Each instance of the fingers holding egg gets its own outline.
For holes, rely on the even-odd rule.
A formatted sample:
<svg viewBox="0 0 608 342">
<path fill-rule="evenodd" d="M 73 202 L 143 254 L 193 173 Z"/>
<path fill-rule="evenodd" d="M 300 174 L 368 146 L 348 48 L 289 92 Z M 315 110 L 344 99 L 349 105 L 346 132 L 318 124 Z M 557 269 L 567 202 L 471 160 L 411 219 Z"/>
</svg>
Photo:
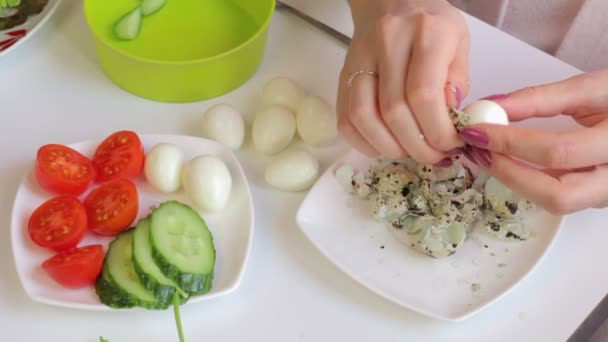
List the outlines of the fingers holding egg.
<svg viewBox="0 0 608 342">
<path fill-rule="evenodd" d="M 498 103 L 488 100 L 478 100 L 466 106 L 463 111 L 468 119 L 467 125 L 469 126 L 477 124 L 492 124 L 509 125 L 509 119 L 506 112 Z"/>
</svg>

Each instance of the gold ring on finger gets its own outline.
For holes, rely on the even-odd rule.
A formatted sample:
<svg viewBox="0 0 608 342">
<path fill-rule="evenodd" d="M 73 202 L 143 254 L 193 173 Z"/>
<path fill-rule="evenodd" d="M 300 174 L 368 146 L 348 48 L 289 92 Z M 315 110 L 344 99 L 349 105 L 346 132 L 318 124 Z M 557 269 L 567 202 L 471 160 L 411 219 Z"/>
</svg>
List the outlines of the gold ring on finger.
<svg viewBox="0 0 608 342">
<path fill-rule="evenodd" d="M 356 77 L 366 74 L 366 75 L 370 75 L 376 77 L 377 77 L 377 74 L 375 72 L 364 69 L 361 69 L 354 72 L 350 75 L 348 80 L 347 83 L 347 88 L 351 88 L 352 86 L 352 84 Z"/>
</svg>

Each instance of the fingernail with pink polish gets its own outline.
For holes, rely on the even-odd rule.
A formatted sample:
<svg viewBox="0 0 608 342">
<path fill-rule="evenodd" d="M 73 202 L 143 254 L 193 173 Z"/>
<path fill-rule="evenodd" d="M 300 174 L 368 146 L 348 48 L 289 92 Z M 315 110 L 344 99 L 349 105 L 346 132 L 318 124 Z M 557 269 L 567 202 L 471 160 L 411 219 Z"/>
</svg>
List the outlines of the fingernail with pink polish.
<svg viewBox="0 0 608 342">
<path fill-rule="evenodd" d="M 469 145 L 468 147 L 464 148 L 463 151 L 463 155 L 469 160 L 474 163 L 478 163 L 477 161 L 471 152 L 470 147 Z"/>
<path fill-rule="evenodd" d="M 472 146 L 471 149 L 471 153 L 477 161 L 477 162 L 482 164 L 485 168 L 490 168 L 492 164 L 492 157 L 491 153 L 487 150 Z"/>
<path fill-rule="evenodd" d="M 435 164 L 434 166 L 443 167 L 449 167 L 453 165 L 453 162 L 451 158 L 445 158 Z"/>
<path fill-rule="evenodd" d="M 488 100 L 493 101 L 500 100 L 504 99 L 508 97 L 508 94 L 492 94 L 494 95 L 490 95 L 483 98 L 480 100 Z"/>
<path fill-rule="evenodd" d="M 489 143 L 489 139 L 488 135 L 484 132 L 480 130 L 473 128 L 464 128 L 459 134 L 460 138 L 467 143 L 473 145 L 481 147 L 486 147 Z"/>
</svg>

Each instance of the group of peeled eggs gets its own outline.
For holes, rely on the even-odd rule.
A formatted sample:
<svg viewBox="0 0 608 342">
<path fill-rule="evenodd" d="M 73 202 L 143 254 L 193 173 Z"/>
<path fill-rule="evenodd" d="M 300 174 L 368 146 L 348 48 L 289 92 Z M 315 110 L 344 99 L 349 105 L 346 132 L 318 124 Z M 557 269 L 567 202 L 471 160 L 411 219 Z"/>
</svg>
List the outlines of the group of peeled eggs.
<svg viewBox="0 0 608 342">
<path fill-rule="evenodd" d="M 319 176 L 319 163 L 309 150 L 301 146 L 291 146 L 297 136 L 309 147 L 322 147 L 331 143 L 337 137 L 336 121 L 333 109 L 325 99 L 313 94 L 307 94 L 300 84 L 287 77 L 275 77 L 266 82 L 261 93 L 261 104 L 255 114 L 251 126 L 251 137 L 254 150 L 263 155 L 272 157 L 265 169 L 265 179 L 268 184 L 282 191 L 302 191 L 310 188 Z M 221 103 L 212 106 L 203 114 L 199 131 L 201 136 L 221 143 L 234 150 L 240 149 L 244 142 L 246 126 L 243 116 L 233 105 Z"/>
<path fill-rule="evenodd" d="M 287 77 L 277 77 L 268 81 L 263 87 L 260 108 L 255 114 L 251 128 L 251 133 L 254 149 L 264 155 L 273 157 L 265 169 L 265 179 L 271 186 L 284 191 L 302 191 L 310 188 L 319 176 L 319 163 L 307 149 L 299 146 L 288 148 L 295 139 L 296 133 L 306 145 L 313 147 L 322 147 L 332 142 L 337 136 L 335 116 L 330 105 L 320 96 L 306 94 L 300 85 Z M 153 188 L 164 193 L 172 193 L 183 187 L 186 193 L 198 208 L 206 212 L 217 212 L 225 208 L 229 201 L 232 188 L 232 176 L 227 165 L 219 156 L 200 155 L 186 162 L 181 147 L 168 143 L 159 143 L 151 148 L 146 157 L 144 169 L 146 179 Z M 233 150 L 239 150 L 244 142 L 246 126 L 243 116 L 236 108 L 228 104 L 222 103 L 211 106 L 204 112 L 199 126 L 199 136 L 216 141 Z"/>
</svg>

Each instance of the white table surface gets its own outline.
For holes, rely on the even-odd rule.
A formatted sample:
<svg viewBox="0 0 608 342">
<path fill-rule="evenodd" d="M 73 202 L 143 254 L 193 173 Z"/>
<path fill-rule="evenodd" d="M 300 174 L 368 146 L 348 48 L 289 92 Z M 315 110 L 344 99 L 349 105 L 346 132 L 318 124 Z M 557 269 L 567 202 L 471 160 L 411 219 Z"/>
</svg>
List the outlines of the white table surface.
<svg viewBox="0 0 608 342">
<path fill-rule="evenodd" d="M 556 341 L 565 341 L 608 291 L 608 275 L 604 267 L 607 211 L 585 211 L 569 217 L 557 240 L 536 271 L 499 302 L 470 319 L 459 323 L 447 323 L 426 318 L 384 300 L 353 281 L 326 260 L 300 232 L 294 221 L 295 212 L 304 195 L 280 193 L 264 184 L 262 174 L 266 159 L 254 154 L 249 145 L 238 154 L 246 169 L 254 195 L 256 222 L 254 243 L 249 265 L 240 288 L 229 296 L 208 302 L 181 307 L 187 341 Z M 250 116 L 262 85 L 273 75 L 287 75 L 299 81 L 309 90 L 335 101 L 336 81 L 345 52 L 343 45 L 290 15 L 278 13 L 272 24 L 266 58 L 260 70 L 246 85 L 223 97 L 211 101 L 180 105 L 157 103 L 137 98 L 115 87 L 103 74 L 96 63 L 93 45 L 84 21 L 80 1 L 64 1 L 51 21 L 34 37 L 0 60 L 0 189 L 0 230 L 0 328 L 2 341 L 97 341 L 101 334 L 112 341 L 177 341 L 172 312 L 87 312 L 48 306 L 31 301 L 21 288 L 14 267 L 9 238 L 10 209 L 19 180 L 32 162 L 38 147 L 46 143 L 71 143 L 94 137 L 102 137 L 116 130 L 132 129 L 142 133 L 194 134 L 193 124 L 211 103 L 230 102 Z M 576 70 L 472 18 L 467 18 L 472 36 L 472 98 L 536 83 L 556 80 L 575 74 Z M 291 0 L 349 35 L 352 30 L 344 0 Z M 317 152 L 324 167 L 348 148 L 341 144 Z"/>
</svg>

